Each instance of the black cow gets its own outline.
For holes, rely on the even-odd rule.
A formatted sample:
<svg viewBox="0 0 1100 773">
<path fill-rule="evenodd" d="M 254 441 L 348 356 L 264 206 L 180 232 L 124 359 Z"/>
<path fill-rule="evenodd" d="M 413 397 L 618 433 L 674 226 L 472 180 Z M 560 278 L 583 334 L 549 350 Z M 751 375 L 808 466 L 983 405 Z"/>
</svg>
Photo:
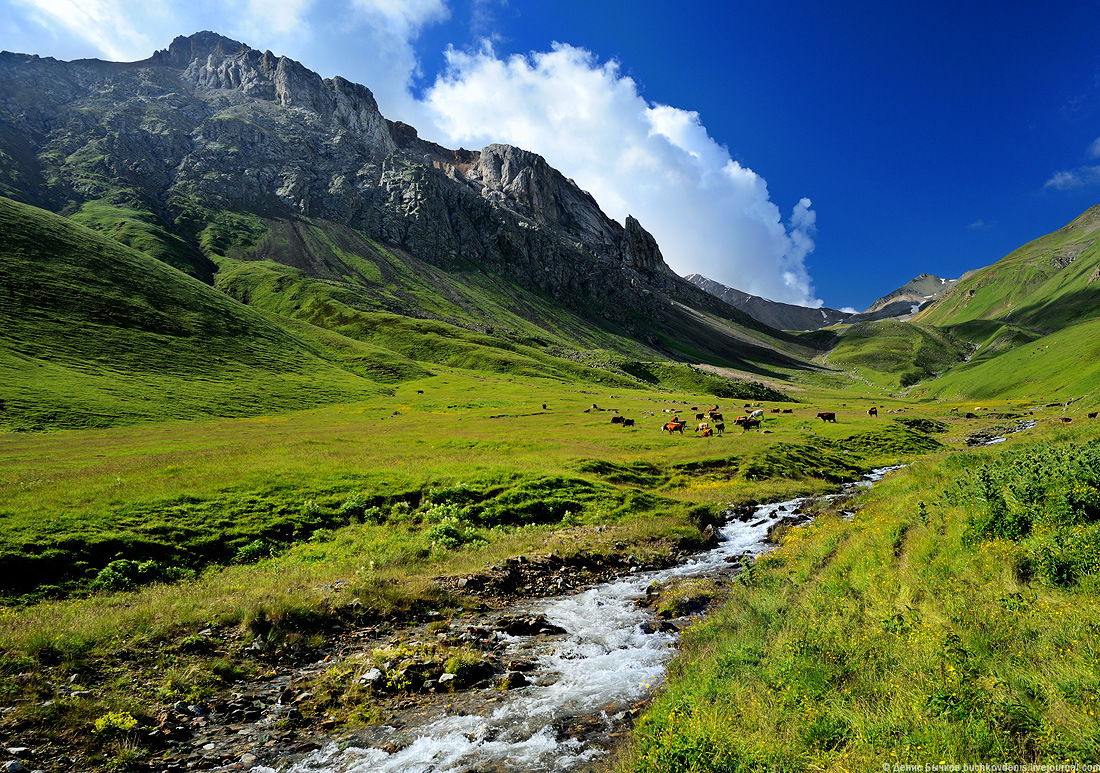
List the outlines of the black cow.
<svg viewBox="0 0 1100 773">
<path fill-rule="evenodd" d="M 836 419 L 835 412 L 819 412 L 816 416 L 824 421 L 822 422 L 830 422 L 836 423 Z"/>
</svg>

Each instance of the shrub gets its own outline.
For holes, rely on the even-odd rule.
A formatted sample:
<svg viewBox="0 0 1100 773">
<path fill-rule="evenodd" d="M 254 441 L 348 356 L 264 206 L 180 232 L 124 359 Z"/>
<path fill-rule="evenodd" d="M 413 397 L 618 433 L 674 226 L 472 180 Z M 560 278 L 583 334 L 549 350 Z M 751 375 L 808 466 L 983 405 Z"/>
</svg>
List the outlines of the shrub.
<svg viewBox="0 0 1100 773">
<path fill-rule="evenodd" d="M 127 559 L 117 559 L 109 564 L 100 571 L 92 582 L 92 587 L 97 590 L 112 591 L 119 591 L 131 589 L 138 586 L 165 579 L 178 579 L 178 575 L 174 576 L 154 560 L 139 562 Z"/>
<path fill-rule="evenodd" d="M 453 549 L 467 544 L 485 541 L 480 538 L 476 529 L 459 517 L 453 516 L 447 516 L 425 530 L 424 535 L 432 543 L 448 549 Z"/>
<path fill-rule="evenodd" d="M 349 495 L 340 507 L 338 512 L 342 515 L 350 517 L 362 517 L 367 507 L 368 499 L 366 495 L 360 491 L 356 491 Z"/>
<path fill-rule="evenodd" d="M 963 540 L 970 544 L 990 538 L 1008 540 L 1019 544 L 1026 558 L 1016 557 L 1017 576 L 1036 576 L 1058 585 L 1072 585 L 1087 576 L 1100 573 L 1100 442 L 1092 441 L 1082 446 L 1046 443 L 1004 452 L 990 459 L 971 475 L 970 495 L 980 506 L 968 520 Z"/>
<path fill-rule="evenodd" d="M 256 539 L 239 548 L 233 562 L 239 564 L 249 564 L 271 556 L 273 552 L 273 547 L 265 539 Z"/>
<path fill-rule="evenodd" d="M 96 719 L 94 727 L 96 735 L 111 737 L 124 734 L 137 727 L 138 721 L 128 712 L 110 712 Z"/>
</svg>

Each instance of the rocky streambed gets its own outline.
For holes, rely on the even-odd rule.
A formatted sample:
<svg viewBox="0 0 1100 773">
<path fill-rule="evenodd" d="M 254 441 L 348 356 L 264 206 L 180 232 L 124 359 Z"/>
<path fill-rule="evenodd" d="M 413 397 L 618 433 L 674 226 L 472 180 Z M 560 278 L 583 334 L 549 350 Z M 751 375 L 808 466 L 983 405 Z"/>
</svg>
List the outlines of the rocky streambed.
<svg viewBox="0 0 1100 773">
<path fill-rule="evenodd" d="M 580 585 L 561 595 L 519 600 L 507 610 L 489 612 L 476 619 L 429 626 L 440 640 L 451 638 L 478 644 L 499 668 L 468 689 L 452 692 L 448 673 L 426 676 L 418 693 L 392 705 L 387 720 L 327 738 L 314 736 L 307 742 L 318 747 L 305 754 L 289 748 L 277 759 L 268 753 L 236 763 L 264 771 L 356 773 L 383 772 L 457 773 L 463 771 L 581 770 L 606 753 L 618 737 L 626 734 L 652 691 L 660 686 L 680 632 L 710 603 L 722 598 L 722 587 L 735 577 L 743 562 L 769 549 L 774 531 L 806 521 L 808 500 L 802 498 L 729 513 L 711 549 L 660 569 L 632 565 L 628 556 L 608 581 Z M 535 580 L 527 560 L 496 568 L 517 583 Z M 493 583 L 482 577 L 451 578 L 464 588 L 493 594 Z M 877 481 L 888 470 L 878 470 L 847 489 Z M 549 582 L 571 584 L 570 576 L 552 571 Z"/>
</svg>

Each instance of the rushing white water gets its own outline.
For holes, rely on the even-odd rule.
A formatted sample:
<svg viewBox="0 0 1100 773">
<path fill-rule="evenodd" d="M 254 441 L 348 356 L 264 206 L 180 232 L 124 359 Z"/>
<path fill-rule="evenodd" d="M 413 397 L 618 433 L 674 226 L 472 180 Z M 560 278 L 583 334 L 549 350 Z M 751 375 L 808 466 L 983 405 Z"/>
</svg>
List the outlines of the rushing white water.
<svg viewBox="0 0 1100 773">
<path fill-rule="evenodd" d="M 732 522 L 722 529 L 724 539 L 719 546 L 670 569 L 636 573 L 577 594 L 532 602 L 526 610 L 540 615 L 569 632 L 563 637 L 507 637 L 508 657 L 537 658 L 538 667 L 526 677 L 534 684 L 501 694 L 495 709 L 488 713 L 463 715 L 445 714 L 415 730 L 416 738 L 394 738 L 402 748 L 390 753 L 378 748 L 339 747 L 334 743 L 288 768 L 294 773 L 456 773 L 473 770 L 520 771 L 568 771 L 604 753 L 570 737 L 560 738 L 555 726 L 581 717 L 602 716 L 610 727 L 616 714 L 642 698 L 663 680 L 666 665 L 675 652 L 676 635 L 664 632 L 646 632 L 653 613 L 637 605 L 651 583 L 681 577 L 694 577 L 729 572 L 731 557 L 759 554 L 767 549 L 764 541 L 769 527 L 801 506 L 805 500 L 799 499 L 759 506 L 747 523 Z M 894 467 L 875 471 L 857 485 L 869 485 Z"/>
</svg>

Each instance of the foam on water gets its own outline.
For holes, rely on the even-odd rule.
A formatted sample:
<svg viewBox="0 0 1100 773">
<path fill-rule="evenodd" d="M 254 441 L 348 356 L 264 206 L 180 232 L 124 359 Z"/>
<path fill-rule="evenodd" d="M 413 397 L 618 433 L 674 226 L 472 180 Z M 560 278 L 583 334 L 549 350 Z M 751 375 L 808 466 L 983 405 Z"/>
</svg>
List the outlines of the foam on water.
<svg viewBox="0 0 1100 773">
<path fill-rule="evenodd" d="M 729 568 L 728 557 L 765 552 L 764 541 L 769 527 L 804 503 L 805 498 L 759 506 L 747 523 L 730 523 L 721 530 L 725 539 L 718 547 L 671 569 L 637 573 L 574 595 L 541 600 L 527 608 L 568 631 L 566 637 L 548 642 L 527 637 L 506 637 L 508 652 L 527 657 L 536 646 L 538 667 L 527 677 L 535 682 L 555 680 L 548 684 L 524 687 L 501 695 L 502 704 L 487 716 L 445 714 L 418 729 L 419 736 L 392 754 L 380 749 L 328 746 L 288 768 L 294 773 L 459 773 L 477 765 L 503 771 L 567 771 L 604 753 L 570 737 L 559 738 L 553 726 L 566 719 L 603 715 L 610 726 L 612 715 L 630 706 L 663 680 L 666 664 L 675 653 L 676 635 L 663 632 L 646 632 L 642 625 L 652 615 L 636 603 L 652 582 L 679 577 L 705 576 Z M 869 474 L 860 485 L 869 485 L 894 467 Z"/>
</svg>

